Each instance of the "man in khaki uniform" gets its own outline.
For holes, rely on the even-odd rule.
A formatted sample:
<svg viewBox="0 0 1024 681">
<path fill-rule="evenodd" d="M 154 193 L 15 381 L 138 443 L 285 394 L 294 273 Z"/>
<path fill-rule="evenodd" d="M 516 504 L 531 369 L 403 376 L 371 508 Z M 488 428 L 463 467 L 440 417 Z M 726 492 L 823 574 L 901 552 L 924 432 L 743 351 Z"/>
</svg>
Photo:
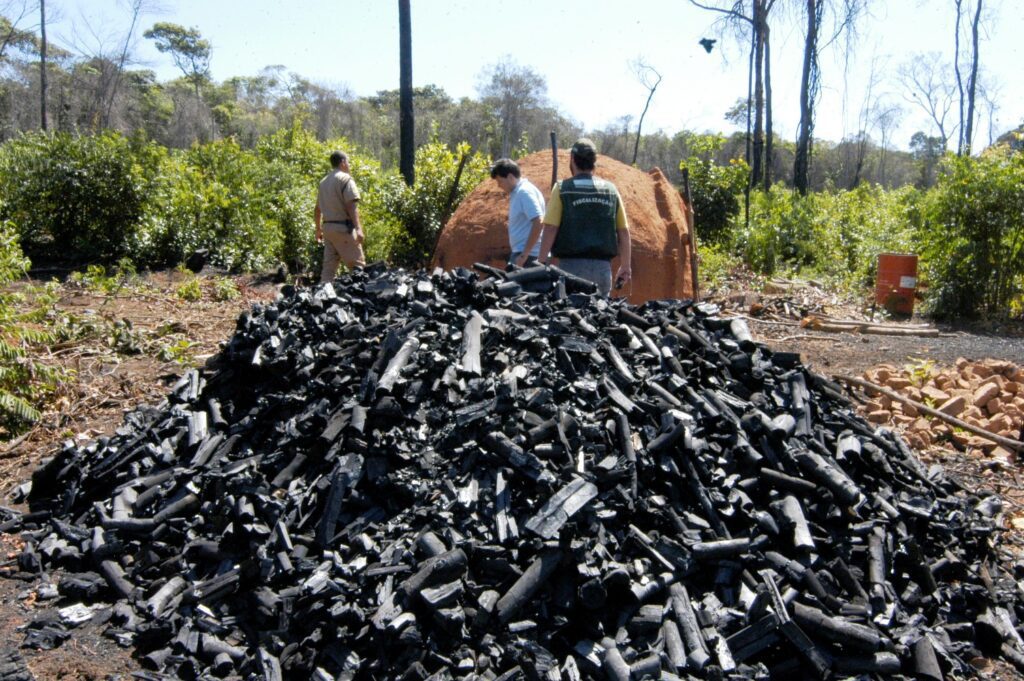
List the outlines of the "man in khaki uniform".
<svg viewBox="0 0 1024 681">
<path fill-rule="evenodd" d="M 347 154 L 335 150 L 329 158 L 333 169 L 319 184 L 318 197 L 314 213 L 317 243 L 324 243 L 324 249 L 321 282 L 333 281 L 340 261 L 349 268 L 366 265 L 362 245 L 364 238 L 357 205 L 360 195 L 354 180 L 351 176 Z"/>
</svg>

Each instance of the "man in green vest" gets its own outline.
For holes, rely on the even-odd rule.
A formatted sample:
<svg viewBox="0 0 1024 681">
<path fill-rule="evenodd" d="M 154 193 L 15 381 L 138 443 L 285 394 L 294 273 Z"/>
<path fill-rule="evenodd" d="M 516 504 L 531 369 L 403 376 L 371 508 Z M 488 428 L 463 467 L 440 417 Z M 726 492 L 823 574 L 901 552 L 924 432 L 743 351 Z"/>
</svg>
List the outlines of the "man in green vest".
<svg viewBox="0 0 1024 681">
<path fill-rule="evenodd" d="M 595 283 L 602 295 L 608 296 L 612 285 L 611 259 L 620 256 L 620 264 L 616 277 L 616 287 L 631 280 L 631 242 L 624 205 L 616 187 L 610 182 L 593 176 L 597 155 L 595 144 L 585 137 L 573 144 L 570 153 L 570 170 L 573 177 L 558 183 L 553 187 L 545 215 L 540 257 L 541 263 L 547 263 L 552 256 L 559 259 L 559 267 L 571 274 Z"/>
</svg>

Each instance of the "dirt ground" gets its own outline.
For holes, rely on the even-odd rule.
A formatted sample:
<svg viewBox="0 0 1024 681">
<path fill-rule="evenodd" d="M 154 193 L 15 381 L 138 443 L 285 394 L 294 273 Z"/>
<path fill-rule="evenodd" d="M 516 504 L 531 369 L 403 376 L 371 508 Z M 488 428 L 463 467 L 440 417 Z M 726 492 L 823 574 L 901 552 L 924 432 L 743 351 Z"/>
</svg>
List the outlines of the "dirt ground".
<svg viewBox="0 0 1024 681">
<path fill-rule="evenodd" d="M 158 402 L 186 367 L 201 365 L 233 332 L 238 315 L 252 305 L 273 300 L 279 286 L 251 278 L 234 278 L 240 297 L 220 303 L 212 299 L 213 280 L 203 279 L 203 300 L 184 303 L 175 293 L 185 275 L 174 272 L 145 276 L 139 286 L 110 295 L 78 285 L 63 286 L 57 308 L 83 318 L 103 320 L 108 327 L 128 324 L 141 351 L 131 355 L 114 350 L 104 333 L 85 340 L 60 343 L 50 348 L 43 359 L 75 370 L 78 379 L 29 433 L 0 446 L 0 506 L 11 506 L 9 495 L 66 437 L 87 440 L 112 431 L 121 423 L 124 412 L 138 404 Z M 745 316 L 755 338 L 774 349 L 800 353 L 807 367 L 829 377 L 837 374 L 858 375 L 882 363 L 901 365 L 928 360 L 940 366 L 952 365 L 958 357 L 1003 359 L 1024 362 L 1024 325 L 1001 327 L 941 327 L 941 335 L 933 338 L 829 334 L 800 328 L 799 318 L 808 311 L 840 318 L 864 319 L 867 311 L 857 301 L 845 300 L 815 287 L 801 286 L 770 294 L 748 290 L 715 292 L 708 299 L 721 306 L 723 316 Z M 72 638 L 53 651 L 20 650 L 37 679 L 75 681 L 109 679 L 128 681 L 139 667 L 127 651 L 102 635 L 104 621 L 93 621 L 75 629 Z M 1024 482 L 1018 470 L 998 467 L 955 450 L 937 448 L 920 454 L 924 460 L 941 462 L 953 478 L 972 491 L 994 491 L 1003 495 L 1008 505 L 1008 532 L 1013 542 L 1024 547 L 1024 536 L 1010 522 L 1024 513 Z M 55 610 L 53 601 L 38 601 L 38 581 L 0 580 L 0 648 L 19 648 L 25 634 L 18 627 Z M 12 535 L 0 535 L 0 572 L 13 572 L 21 540 Z M 978 661 L 981 678 L 1024 678 L 1002 662 Z"/>
</svg>

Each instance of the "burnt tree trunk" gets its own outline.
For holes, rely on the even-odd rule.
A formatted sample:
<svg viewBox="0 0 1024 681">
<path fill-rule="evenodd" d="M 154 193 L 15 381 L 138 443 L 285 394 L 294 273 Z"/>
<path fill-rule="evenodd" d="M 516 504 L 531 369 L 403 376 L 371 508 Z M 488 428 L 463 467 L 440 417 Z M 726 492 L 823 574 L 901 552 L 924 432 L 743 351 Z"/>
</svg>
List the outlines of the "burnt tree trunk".
<svg viewBox="0 0 1024 681">
<path fill-rule="evenodd" d="M 956 79 L 958 92 L 958 131 L 957 154 L 962 156 L 964 147 L 964 124 L 965 120 L 964 101 L 964 90 L 962 77 L 959 63 L 960 49 L 960 29 L 962 17 L 962 4 L 963 0 L 955 0 L 956 12 L 956 17 L 954 43 L 954 71 Z"/>
<path fill-rule="evenodd" d="M 967 104 L 967 113 L 964 136 L 963 155 L 970 155 L 973 141 L 975 110 L 976 89 L 979 65 L 979 26 L 983 1 L 977 0 L 975 15 L 972 24 L 972 58 L 971 71 L 968 83 Z"/>
<path fill-rule="evenodd" d="M 400 171 L 407 185 L 412 186 L 415 178 L 414 161 L 415 156 L 414 141 L 414 115 L 412 83 L 411 20 L 410 0 L 399 0 L 400 60 Z"/>
<path fill-rule="evenodd" d="M 815 84 L 815 64 L 816 60 L 818 19 L 819 15 L 818 0 L 807 0 L 806 8 L 807 18 L 807 30 L 805 40 L 800 96 L 800 117 L 796 153 L 794 163 L 794 185 L 801 195 L 806 195 L 809 184 L 809 162 L 813 123 L 813 103 Z"/>
<path fill-rule="evenodd" d="M 47 120 L 47 105 L 46 101 L 47 93 L 47 46 L 46 27 L 45 0 L 40 0 L 40 17 L 41 21 L 40 28 L 40 99 L 41 129 L 45 131 L 48 127 Z"/>
<path fill-rule="evenodd" d="M 770 52 L 770 33 L 766 17 L 764 17 L 763 33 L 764 53 L 765 108 L 765 134 L 766 140 L 764 166 L 764 178 L 763 183 L 764 191 L 769 191 L 772 181 L 773 159 L 773 138 L 772 105 L 771 69 Z"/>
<path fill-rule="evenodd" d="M 754 13 L 753 18 L 754 46 L 755 51 L 754 62 L 754 105 L 755 111 L 753 140 L 752 144 L 753 148 L 750 182 L 750 186 L 755 186 L 761 182 L 764 145 L 764 82 L 763 78 L 764 46 L 764 38 L 762 30 L 764 23 L 764 0 L 755 0 L 753 8 Z"/>
</svg>

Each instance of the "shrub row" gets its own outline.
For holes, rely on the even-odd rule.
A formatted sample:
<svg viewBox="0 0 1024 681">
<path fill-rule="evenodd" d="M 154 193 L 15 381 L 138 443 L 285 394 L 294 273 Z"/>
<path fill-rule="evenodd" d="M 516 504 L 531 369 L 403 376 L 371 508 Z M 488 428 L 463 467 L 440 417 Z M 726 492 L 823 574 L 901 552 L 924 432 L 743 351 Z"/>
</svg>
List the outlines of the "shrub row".
<svg viewBox="0 0 1024 681">
<path fill-rule="evenodd" d="M 769 275 L 778 272 L 801 272 L 855 288 L 873 284 L 879 252 L 908 252 L 920 254 L 919 275 L 927 293 L 926 310 L 940 317 L 971 317 L 980 315 L 1021 316 L 1024 312 L 1024 154 L 997 146 L 976 157 L 960 158 L 950 155 L 944 161 L 936 186 L 924 192 L 908 186 L 888 191 L 876 185 L 862 185 L 853 190 L 820 192 L 802 196 L 778 184 L 768 192 L 754 191 L 751 196 L 749 225 L 737 205 L 735 176 L 726 172 L 701 172 L 693 189 L 698 235 L 704 243 L 738 254 L 756 272 Z M 731 215 L 727 227 L 722 227 L 722 215 Z"/>
<path fill-rule="evenodd" d="M 209 249 L 211 262 L 234 271 L 254 271 L 286 263 L 293 272 L 313 264 L 316 251 L 312 214 L 318 181 L 329 171 L 328 156 L 333 148 L 349 150 L 352 170 L 364 198 L 360 204 L 368 257 L 412 266 L 424 260 L 442 223 L 461 154 L 470 152 L 467 147 L 451 150 L 435 141 L 417 150 L 417 184 L 408 188 L 396 173 L 383 170 L 378 162 L 342 139 L 320 142 L 298 124 L 260 139 L 252 149 L 244 149 L 229 138 L 175 152 L 142 138 L 127 138 L 112 132 L 86 136 L 34 133 L 9 141 L 0 150 L 0 217 L 15 224 L 26 254 L 33 258 L 56 259 L 73 263 L 110 263 L 126 257 L 141 266 L 166 266 L 178 263 L 198 248 Z M 486 176 L 487 160 L 478 154 L 470 154 L 461 177 L 455 203 Z"/>
</svg>

